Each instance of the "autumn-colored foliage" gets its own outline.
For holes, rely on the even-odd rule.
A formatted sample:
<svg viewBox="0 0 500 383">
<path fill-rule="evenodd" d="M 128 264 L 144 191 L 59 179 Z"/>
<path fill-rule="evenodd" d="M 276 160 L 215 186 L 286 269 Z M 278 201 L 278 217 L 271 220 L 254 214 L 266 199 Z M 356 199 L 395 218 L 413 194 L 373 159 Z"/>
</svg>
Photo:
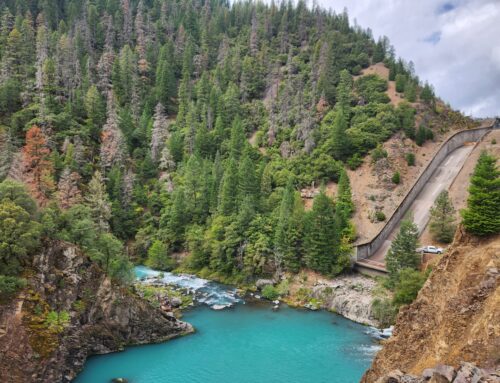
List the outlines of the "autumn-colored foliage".
<svg viewBox="0 0 500 383">
<path fill-rule="evenodd" d="M 54 172 L 53 165 L 49 158 L 51 152 L 47 145 L 47 141 L 42 131 L 36 124 L 26 132 L 26 143 L 23 149 L 23 155 L 24 175 L 27 183 L 35 199 L 42 205 L 46 202 L 54 188 L 54 183 L 53 176 Z"/>
</svg>

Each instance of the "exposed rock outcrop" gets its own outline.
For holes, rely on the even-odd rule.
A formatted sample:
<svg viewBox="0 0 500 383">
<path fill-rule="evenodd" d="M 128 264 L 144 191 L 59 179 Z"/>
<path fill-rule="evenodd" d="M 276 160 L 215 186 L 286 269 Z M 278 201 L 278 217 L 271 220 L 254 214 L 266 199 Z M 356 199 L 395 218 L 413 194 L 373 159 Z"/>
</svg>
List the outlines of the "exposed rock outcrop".
<svg viewBox="0 0 500 383">
<path fill-rule="evenodd" d="M 434 368 L 427 369 L 423 371 L 422 375 L 418 376 L 409 374 L 406 374 L 399 370 L 395 370 L 380 378 L 375 383 L 424 383 L 426 382 L 433 383 L 495 383 L 500 382 L 500 370 L 495 370 L 491 369 L 487 370 L 479 368 L 470 363 L 462 362 L 459 368 L 456 369 L 450 366 L 444 365 L 438 365 Z"/>
<path fill-rule="evenodd" d="M 342 316 L 355 322 L 378 327 L 378 322 L 373 318 L 371 310 L 374 298 L 372 292 L 377 285 L 376 281 L 361 275 L 350 275 L 352 276 L 341 277 L 319 284 L 312 289 L 312 295 L 321 301 L 321 307 L 334 312 Z"/>
<path fill-rule="evenodd" d="M 354 274 L 341 276 L 330 279 L 311 271 L 290 277 L 290 295 L 284 299 L 288 304 L 293 306 L 304 307 L 312 309 L 325 309 L 336 313 L 358 323 L 379 327 L 378 321 L 373 317 L 372 308 L 373 301 L 379 296 L 376 294 L 377 286 L 377 282 L 373 279 L 360 274 Z"/>
<path fill-rule="evenodd" d="M 371 367 L 362 379 L 363 383 L 374 382 L 395 370 L 404 371 L 409 374 L 421 375 L 425 369 L 433 368 L 438 364 L 445 364 L 457 368 L 463 360 L 487 369 L 496 368 L 500 365 L 500 235 L 487 239 L 480 239 L 467 235 L 459 228 L 453 244 L 440 261 L 414 302 L 400 311 L 395 325 L 394 334 L 385 344 L 383 348 L 377 355 Z"/>
<path fill-rule="evenodd" d="M 126 345 L 159 342 L 194 331 L 191 326 L 154 308 L 128 288 L 116 284 L 106 277 L 100 268 L 87 257 L 75 246 L 60 242 L 53 242 L 46 245 L 41 253 L 34 258 L 32 271 L 27 272 L 28 286 L 17 298 L 0 307 L 0 357 L 0 379 L 1 383 L 34 382 L 70 382 L 81 368 L 89 355 L 107 353 L 120 350 Z M 49 313 L 56 314 L 56 322 L 49 326 L 48 321 Z"/>
</svg>

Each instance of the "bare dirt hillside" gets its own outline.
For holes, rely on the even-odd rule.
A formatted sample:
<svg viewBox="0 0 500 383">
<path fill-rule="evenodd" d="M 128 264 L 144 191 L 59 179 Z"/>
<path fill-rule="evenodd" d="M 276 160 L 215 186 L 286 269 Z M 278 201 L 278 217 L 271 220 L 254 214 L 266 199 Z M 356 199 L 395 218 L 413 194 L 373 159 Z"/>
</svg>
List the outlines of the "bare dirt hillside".
<svg viewBox="0 0 500 383">
<path fill-rule="evenodd" d="M 441 364 L 458 367 L 463 360 L 484 368 L 493 368 L 500 364 L 500 235 L 487 239 L 472 238 L 460 228 L 450 249 L 442 258 L 414 302 L 400 311 L 397 319 L 393 336 L 385 343 L 383 348 L 377 355 L 371 367 L 362 379 L 363 383 L 375 382 L 381 377 L 396 369 L 413 374 L 422 374 L 423 370 Z"/>
<path fill-rule="evenodd" d="M 438 150 L 443 142 L 457 131 L 478 126 L 475 122 L 450 109 L 440 101 L 434 110 L 418 102 L 411 105 L 416 109 L 416 127 L 423 123 L 433 131 L 435 138 L 421 146 L 416 145 L 414 141 L 406 138 L 399 132 L 383 144 L 383 148 L 387 151 L 388 156 L 374 163 L 370 155 L 366 157 L 363 164 L 357 169 L 348 172 L 350 179 L 356 211 L 353 220 L 356 226 L 358 235 L 357 243 L 362 243 L 372 239 L 382 228 L 386 222 L 380 222 L 375 219 L 375 213 L 379 211 L 384 213 L 387 219 L 391 216 L 408 191 Z M 389 71 L 381 62 L 363 70 L 362 75 L 376 74 L 383 78 L 388 79 Z M 389 81 L 387 93 L 394 105 L 399 104 L 402 100 L 401 94 L 396 93 L 394 81 Z M 408 166 L 406 159 L 407 153 L 413 153 L 415 157 L 415 166 Z M 399 172 L 401 176 L 401 181 L 399 185 L 392 184 L 391 178 L 395 172 Z M 485 121 L 486 125 L 491 121 Z"/>
<path fill-rule="evenodd" d="M 485 150 L 499 158 L 500 158 L 500 130 L 494 130 L 486 135 L 481 142 L 477 144 L 469 156 L 463 167 L 455 179 L 449 190 L 450 197 L 456 210 L 457 222 L 459 219 L 459 211 L 466 207 L 466 203 L 468 196 L 468 189 L 471 176 L 480 153 Z M 429 232 L 429 228 L 427 225 L 420 238 L 420 242 L 422 245 L 433 244 L 437 244 L 444 247 L 446 244 L 439 243 L 433 239 Z"/>
</svg>

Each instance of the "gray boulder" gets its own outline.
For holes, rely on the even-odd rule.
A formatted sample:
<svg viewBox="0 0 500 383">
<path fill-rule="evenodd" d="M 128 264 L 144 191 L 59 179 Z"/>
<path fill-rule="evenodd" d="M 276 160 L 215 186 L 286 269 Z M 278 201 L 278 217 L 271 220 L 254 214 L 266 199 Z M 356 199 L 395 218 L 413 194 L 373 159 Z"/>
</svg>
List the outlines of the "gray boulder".
<svg viewBox="0 0 500 383">
<path fill-rule="evenodd" d="M 268 285 L 274 285 L 274 280 L 268 279 L 258 279 L 255 284 L 258 289 L 261 289 Z"/>
</svg>

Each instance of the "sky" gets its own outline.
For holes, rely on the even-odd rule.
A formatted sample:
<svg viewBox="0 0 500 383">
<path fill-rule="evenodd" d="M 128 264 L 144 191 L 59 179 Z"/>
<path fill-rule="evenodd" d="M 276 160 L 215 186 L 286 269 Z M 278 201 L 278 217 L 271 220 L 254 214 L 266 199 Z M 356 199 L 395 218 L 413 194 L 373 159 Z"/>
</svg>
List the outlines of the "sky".
<svg viewBox="0 0 500 383">
<path fill-rule="evenodd" d="M 346 7 L 351 21 L 355 21 L 362 27 L 371 29 L 375 38 L 381 35 L 387 36 L 394 47 L 397 55 L 415 64 L 416 74 L 424 81 L 429 81 L 434 87 L 437 95 L 454 108 L 474 117 L 486 117 L 500 115 L 500 0 L 316 0 L 321 6 L 340 12 Z"/>
</svg>

